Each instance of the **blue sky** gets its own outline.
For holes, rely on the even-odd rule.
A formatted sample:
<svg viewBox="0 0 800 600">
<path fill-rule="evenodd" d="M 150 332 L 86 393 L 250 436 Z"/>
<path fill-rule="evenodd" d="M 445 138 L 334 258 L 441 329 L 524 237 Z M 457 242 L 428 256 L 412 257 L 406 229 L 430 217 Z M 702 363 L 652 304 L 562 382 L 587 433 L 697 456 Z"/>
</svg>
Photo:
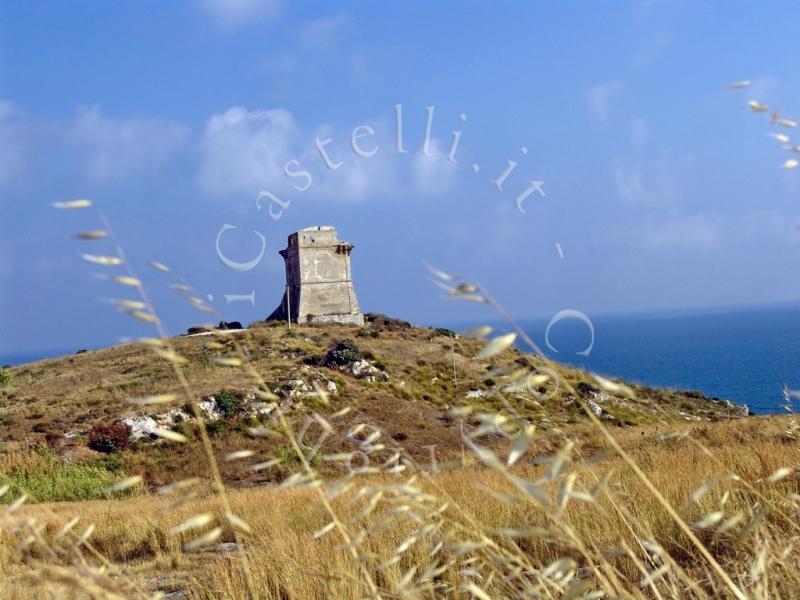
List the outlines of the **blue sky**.
<svg viewBox="0 0 800 600">
<path fill-rule="evenodd" d="M 272 312 L 284 287 L 280 250 L 291 232 L 308 225 L 331 224 L 354 245 L 353 270 L 361 307 L 427 324 L 492 319 L 485 307 L 450 303 L 429 281 L 421 260 L 478 279 L 518 318 L 548 317 L 566 308 L 588 315 L 798 301 L 800 285 L 794 275 L 800 250 L 799 171 L 778 168 L 792 155 L 767 134 L 778 131 L 765 114 L 750 113 L 745 103 L 753 98 L 800 118 L 796 31 L 800 9 L 794 2 L 698 2 L 662 0 L 627 2 L 305 2 L 300 5 L 276 0 L 188 0 L 184 2 L 4 2 L 0 16 L 0 354 L 106 345 L 148 329 L 96 300 L 121 294 L 80 257 L 80 252 L 110 253 L 102 241 L 83 246 L 69 235 L 99 226 L 90 211 L 53 211 L 49 202 L 90 197 L 106 213 L 132 262 L 144 277 L 172 334 L 206 318 L 168 289 L 169 278 L 142 265 L 156 259 L 180 271 L 229 320 L 254 321 Z M 227 269 L 216 256 L 215 239 L 227 223 L 220 247 L 231 260 L 251 260 L 262 247 L 255 230 L 267 239 L 263 261 L 247 273 Z M 313 185 L 300 193 L 282 171 L 292 158 L 310 172 Z M 255 206 L 262 190 L 290 203 L 277 221 Z M 370 158 L 355 155 L 349 144 L 353 128 L 364 125 L 376 132 L 358 143 L 379 151 Z M 405 155 L 395 151 L 395 106 L 403 105 Z M 329 171 L 314 146 L 315 139 L 332 138 L 327 150 L 341 168 Z M 533 192 L 518 212 L 513 199 L 533 181 L 542 181 L 545 196 Z M 421 154 L 428 106 L 434 106 L 429 155 Z M 518 163 L 499 191 L 493 183 L 510 159 Z M 462 131 L 454 165 L 445 159 L 455 131 Z M 256 306 L 222 297 L 253 292 Z M 752 79 L 749 89 L 729 90 L 727 82 Z M 800 130 L 779 129 L 800 139 Z"/>
</svg>

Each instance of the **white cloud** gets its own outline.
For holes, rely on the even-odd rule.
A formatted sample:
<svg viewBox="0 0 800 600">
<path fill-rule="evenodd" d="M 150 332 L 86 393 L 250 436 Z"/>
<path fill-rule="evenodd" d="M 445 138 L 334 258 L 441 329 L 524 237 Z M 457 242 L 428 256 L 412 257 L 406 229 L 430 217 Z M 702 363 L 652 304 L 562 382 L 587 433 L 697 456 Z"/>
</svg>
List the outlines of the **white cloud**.
<svg viewBox="0 0 800 600">
<path fill-rule="evenodd" d="M 358 143 L 363 152 L 379 148 L 373 157 L 358 156 L 351 147 L 352 126 L 324 125 L 312 130 L 303 129 L 286 109 L 250 110 L 244 107 L 234 107 L 209 117 L 202 131 L 194 135 L 186 126 L 158 117 L 113 118 L 104 114 L 99 106 L 81 107 L 74 118 L 64 122 L 34 119 L 9 102 L 0 102 L 0 187 L 24 185 L 50 177 L 68 176 L 74 184 L 88 191 L 97 186 L 156 180 L 168 169 L 177 182 L 191 180 L 201 194 L 214 197 L 255 198 L 263 189 L 278 194 L 290 193 L 296 197 L 294 186 L 307 184 L 305 178 L 288 178 L 284 170 L 289 160 L 296 160 L 301 164 L 290 167 L 296 171 L 309 171 L 313 182 L 304 195 L 310 198 L 352 202 L 375 198 L 405 199 L 445 193 L 453 187 L 459 167 L 444 159 L 442 145 L 435 137 L 430 140 L 431 157 L 416 153 L 398 154 L 394 148 L 394 123 L 390 120 L 367 120 L 357 124 L 370 126 L 375 133 L 361 138 Z M 314 140 L 333 140 L 324 148 L 333 161 L 343 164 L 333 171 L 325 166 Z"/>
<path fill-rule="evenodd" d="M 280 19 L 284 10 L 284 0 L 197 0 L 202 11 L 221 29 L 229 31 L 235 30 L 258 21 L 265 22 L 274 22 Z"/>
<path fill-rule="evenodd" d="M 344 202 L 357 201 L 377 192 L 384 194 L 396 188 L 395 174 L 387 158 L 387 144 L 377 136 L 372 140 L 361 141 L 364 150 L 380 145 L 380 151 L 372 158 L 357 157 L 349 147 L 350 130 L 341 130 L 333 125 L 322 125 L 312 132 L 303 131 L 289 111 L 283 109 L 249 110 L 243 107 L 232 107 L 224 113 L 213 115 L 207 122 L 200 145 L 201 153 L 198 181 L 201 190 L 212 195 L 238 194 L 255 197 L 262 189 L 277 193 L 291 190 L 291 186 L 307 184 L 305 178 L 288 178 L 283 171 L 288 161 L 295 160 L 300 164 L 290 166 L 295 171 L 308 171 L 312 178 L 311 186 L 303 193 L 310 197 L 332 199 Z M 315 144 L 316 139 L 323 141 L 329 138 L 333 141 L 323 147 L 333 163 L 343 163 L 338 169 L 327 169 Z"/>
<path fill-rule="evenodd" d="M 232 107 L 223 113 L 214 115 L 208 120 L 200 143 L 201 163 L 199 169 L 198 182 L 202 190 L 212 194 L 241 193 L 255 196 L 260 190 L 284 181 L 283 166 L 298 150 L 301 133 L 290 111 L 282 109 L 248 111 L 245 107 Z"/>
<path fill-rule="evenodd" d="M 458 167 L 444 158 L 440 142 L 432 137 L 430 144 L 431 156 L 419 154 L 396 154 L 389 130 L 394 126 L 386 122 L 373 120 L 360 123 L 371 127 L 376 133 L 358 141 L 362 150 L 369 151 L 377 147 L 378 151 L 371 157 L 357 156 L 349 145 L 352 128 L 328 124 L 307 133 L 300 127 L 290 112 L 282 109 L 264 110 L 249 110 L 243 107 L 233 107 L 224 113 L 213 115 L 207 122 L 200 145 L 201 161 L 197 182 L 202 191 L 214 195 L 237 194 L 255 197 L 262 189 L 278 194 L 285 190 L 296 195 L 291 186 L 307 184 L 304 178 L 289 179 L 284 173 L 285 164 L 292 159 L 301 163 L 290 167 L 296 171 L 307 170 L 312 178 L 311 186 L 303 194 L 311 198 L 351 202 L 373 197 L 392 198 L 441 194 L 452 188 Z M 331 140 L 324 148 L 331 162 L 342 165 L 334 170 L 326 166 L 315 144 L 316 139 L 323 141 Z"/>
<path fill-rule="evenodd" d="M 394 196 L 402 188 L 407 188 L 407 184 L 402 186 L 397 163 L 391 157 L 391 142 L 381 133 L 385 128 L 379 120 L 362 123 L 371 127 L 377 134 L 357 142 L 366 153 L 378 148 L 374 156 L 368 158 L 355 155 L 350 145 L 350 134 L 353 129 L 331 125 L 325 125 L 317 128 L 304 145 L 302 156 L 296 158 L 314 174 L 313 186 L 309 191 L 314 196 L 345 203 L 362 201 L 374 196 L 389 197 Z M 333 141 L 326 148 L 335 163 L 341 162 L 342 166 L 335 170 L 330 170 L 324 166 L 319 152 L 314 145 L 316 139 L 324 140 L 329 138 Z"/>
<path fill-rule="evenodd" d="M 625 90 L 625 84 L 617 80 L 609 80 L 611 81 L 602 82 L 592 86 L 586 91 L 586 98 L 590 109 L 595 116 L 603 123 L 607 123 L 610 118 L 614 103 L 622 92 Z"/>
<path fill-rule="evenodd" d="M 691 170 L 695 162 L 691 155 L 676 155 L 668 150 L 664 150 L 655 157 L 643 152 L 637 152 L 634 158 L 617 158 L 612 161 L 611 176 L 619 198 L 624 204 L 648 208 L 676 206 L 681 204 L 684 190 L 682 185 L 686 178 L 695 173 Z M 637 126 L 633 125 L 634 135 L 643 135 L 642 131 L 636 132 Z"/>
<path fill-rule="evenodd" d="M 611 228 L 611 235 L 615 240 L 635 247 L 656 250 L 686 249 L 708 251 L 727 250 L 747 244 L 793 246 L 800 244 L 793 221 L 775 211 L 747 211 L 736 214 L 711 211 L 683 212 L 670 209 L 663 211 L 649 211 L 638 219 L 633 219 L 624 226 L 618 225 Z"/>
<path fill-rule="evenodd" d="M 452 188 L 458 171 L 458 166 L 445 158 L 446 153 L 438 139 L 431 138 L 429 148 L 432 155 L 418 154 L 414 157 L 413 170 L 415 187 L 418 193 L 425 195 L 432 195 L 443 193 Z"/>
<path fill-rule="evenodd" d="M 107 183 L 134 176 L 157 175 L 184 146 L 189 136 L 189 129 L 162 118 L 133 118 L 115 119 L 104 116 L 99 105 L 79 109 L 77 116 L 64 133 L 64 141 L 67 146 L 76 150 L 83 164 L 85 174 L 91 183 Z"/>
<path fill-rule="evenodd" d="M 717 217 L 704 214 L 692 214 L 683 216 L 659 218 L 650 217 L 645 221 L 641 233 L 641 245 L 647 248 L 711 248 L 719 246 L 721 239 L 720 223 Z"/>
<path fill-rule="evenodd" d="M 314 172 L 313 194 L 342 201 L 360 201 L 374 197 L 400 199 L 412 197 L 429 197 L 445 193 L 454 187 L 458 166 L 443 157 L 446 153 L 438 139 L 431 137 L 429 145 L 430 156 L 411 150 L 406 154 L 396 154 L 394 147 L 394 141 L 388 133 L 393 126 L 379 120 L 366 123 L 376 131 L 376 135 L 368 141 L 361 142 L 365 149 L 380 148 L 371 158 L 355 156 L 350 146 L 350 128 L 328 126 L 318 129 L 305 146 L 310 149 L 299 160 Z M 312 146 L 315 137 L 322 139 L 330 137 L 334 140 L 329 147 L 332 159 L 344 162 L 339 169 L 333 171 L 323 168 L 319 152 Z"/>
<path fill-rule="evenodd" d="M 162 118 L 131 118 L 117 119 L 104 116 L 99 106 L 80 108 L 73 119 L 66 121 L 50 121 L 34 117 L 18 109 L 12 102 L 0 102 L 0 186 L 23 186 L 65 169 L 72 175 L 90 184 L 106 184 L 132 177 L 156 177 L 184 146 L 189 136 L 189 129 Z"/>
<path fill-rule="evenodd" d="M 678 202 L 680 198 L 679 180 L 675 171 L 678 165 L 672 165 L 668 160 L 654 161 L 639 160 L 631 161 L 615 158 L 612 169 L 612 175 L 619 198 L 626 204 L 650 208 L 669 206 Z"/>
</svg>

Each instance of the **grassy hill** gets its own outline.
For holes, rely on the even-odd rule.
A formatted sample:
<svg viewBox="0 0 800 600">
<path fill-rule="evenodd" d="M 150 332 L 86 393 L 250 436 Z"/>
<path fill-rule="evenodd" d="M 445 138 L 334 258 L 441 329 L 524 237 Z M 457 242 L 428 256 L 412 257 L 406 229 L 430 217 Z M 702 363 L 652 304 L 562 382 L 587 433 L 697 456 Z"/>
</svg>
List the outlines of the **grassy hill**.
<svg viewBox="0 0 800 600">
<path fill-rule="evenodd" d="M 724 401 L 712 400 L 697 392 L 672 391 L 631 385 L 635 398 L 604 392 L 590 373 L 551 364 L 577 393 L 555 388 L 552 378 L 533 387 L 520 385 L 520 375 L 546 366 L 538 357 L 510 349 L 488 361 L 473 361 L 485 342 L 443 330 L 413 327 L 401 321 L 378 317 L 365 327 L 330 325 L 288 327 L 270 322 L 224 336 L 193 335 L 174 338 L 174 350 L 188 361 L 183 367 L 188 382 L 189 398 L 170 364 L 154 354 L 150 346 L 134 344 L 41 361 L 8 370 L 10 380 L 0 388 L 0 443 L 6 455 L 5 468 L 14 471 L 11 455 L 23 470 L 36 471 L 32 465 L 54 472 L 73 465 L 87 465 L 96 470 L 142 474 L 150 486 L 205 473 L 203 461 L 197 461 L 196 428 L 187 401 L 204 399 L 213 409 L 208 425 L 213 445 L 220 455 L 254 444 L 247 431 L 275 420 L 267 411 L 270 403 L 254 396 L 259 384 L 249 372 L 214 362 L 231 353 L 235 341 L 247 350 L 249 364 L 263 379 L 274 401 L 298 427 L 321 406 L 313 391 L 315 384 L 329 393 L 328 414 L 347 406 L 350 412 L 338 420 L 342 429 L 365 421 L 379 428 L 418 460 L 429 460 L 432 445 L 438 460 L 447 460 L 462 452 L 461 428 L 446 412 L 453 407 L 467 405 L 475 409 L 471 424 L 477 426 L 480 413 L 501 413 L 532 422 L 543 435 L 587 422 L 584 406 L 589 402 L 610 427 L 736 418 L 742 410 Z M 180 431 L 191 443 L 177 445 L 147 434 L 116 447 L 90 443 L 94 433 L 125 418 L 166 415 L 171 409 L 176 417 L 162 424 Z M 258 473 L 237 462 L 222 469 L 226 483 L 242 485 L 279 480 L 283 473 L 280 468 Z M 259 439 L 257 463 L 267 457 L 291 455 L 291 449 L 277 436 Z M 48 499 L 78 499 L 95 495 L 102 486 L 82 486 L 71 493 L 64 488 L 43 494 Z M 140 407 L 130 401 L 158 394 L 176 394 L 175 402 Z M 339 344 L 351 349 L 339 365 L 325 357 Z M 342 451 L 348 440 L 330 438 L 325 444 L 325 451 Z M 366 372 L 353 375 L 351 365 L 359 360 Z M 320 437 L 318 425 L 308 436 Z"/>
<path fill-rule="evenodd" d="M 0 405 L 0 502 L 0 597 L 33 598 L 415 598 L 791 598 L 800 586 L 796 546 L 800 492 L 797 470 L 800 428 L 793 417 L 746 417 L 743 408 L 690 391 L 663 390 L 608 380 L 509 348 L 478 361 L 488 342 L 375 316 L 366 327 L 259 324 L 245 331 L 179 337 L 167 342 L 145 342 L 34 363 L 4 371 Z"/>
</svg>

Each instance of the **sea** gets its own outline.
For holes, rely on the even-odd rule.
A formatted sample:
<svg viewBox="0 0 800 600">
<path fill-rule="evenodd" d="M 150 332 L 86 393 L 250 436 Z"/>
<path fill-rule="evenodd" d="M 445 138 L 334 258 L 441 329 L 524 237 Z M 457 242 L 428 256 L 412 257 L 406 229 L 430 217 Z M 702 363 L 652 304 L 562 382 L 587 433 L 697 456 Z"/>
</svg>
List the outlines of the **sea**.
<svg viewBox="0 0 800 600">
<path fill-rule="evenodd" d="M 785 413 L 783 389 L 800 390 L 800 305 L 780 306 L 671 312 L 618 316 L 586 315 L 594 328 L 594 342 L 588 355 L 578 354 L 586 350 L 591 340 L 591 332 L 586 322 L 573 318 L 562 319 L 552 326 L 548 337 L 552 350 L 545 341 L 548 319 L 523 321 L 519 324 L 550 358 L 607 376 L 618 376 L 628 381 L 666 388 L 700 391 L 711 397 L 716 397 L 747 405 L 754 414 Z M 73 353 L 73 349 L 0 355 L 0 365 L 16 365 Z M 466 327 L 464 323 L 448 326 L 457 331 Z"/>
<path fill-rule="evenodd" d="M 603 375 L 620 377 L 628 381 L 666 388 L 700 391 L 711 397 L 716 397 L 747 405 L 754 414 L 785 413 L 784 386 L 790 390 L 800 390 L 800 305 L 675 312 L 619 316 L 588 316 L 594 329 L 594 344 L 587 355 L 583 355 L 592 339 L 588 323 L 576 318 L 561 319 L 550 328 L 549 342 L 556 353 L 544 341 L 549 320 L 522 322 L 521 326 L 549 357 Z"/>
</svg>

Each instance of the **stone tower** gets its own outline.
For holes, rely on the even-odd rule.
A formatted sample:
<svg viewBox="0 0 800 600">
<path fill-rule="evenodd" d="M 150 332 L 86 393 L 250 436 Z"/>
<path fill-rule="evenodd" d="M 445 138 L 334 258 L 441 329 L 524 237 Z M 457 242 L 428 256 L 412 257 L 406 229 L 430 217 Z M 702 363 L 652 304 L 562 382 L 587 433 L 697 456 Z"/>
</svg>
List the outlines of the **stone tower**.
<svg viewBox="0 0 800 600">
<path fill-rule="evenodd" d="M 357 301 L 352 282 L 350 263 L 350 256 L 354 245 L 338 240 L 336 229 L 330 226 L 307 227 L 289 235 L 287 248 L 279 252 L 285 261 L 286 287 L 281 303 L 268 318 L 268 320 L 289 320 L 300 323 L 332 322 L 363 325 L 364 319 Z"/>
</svg>

